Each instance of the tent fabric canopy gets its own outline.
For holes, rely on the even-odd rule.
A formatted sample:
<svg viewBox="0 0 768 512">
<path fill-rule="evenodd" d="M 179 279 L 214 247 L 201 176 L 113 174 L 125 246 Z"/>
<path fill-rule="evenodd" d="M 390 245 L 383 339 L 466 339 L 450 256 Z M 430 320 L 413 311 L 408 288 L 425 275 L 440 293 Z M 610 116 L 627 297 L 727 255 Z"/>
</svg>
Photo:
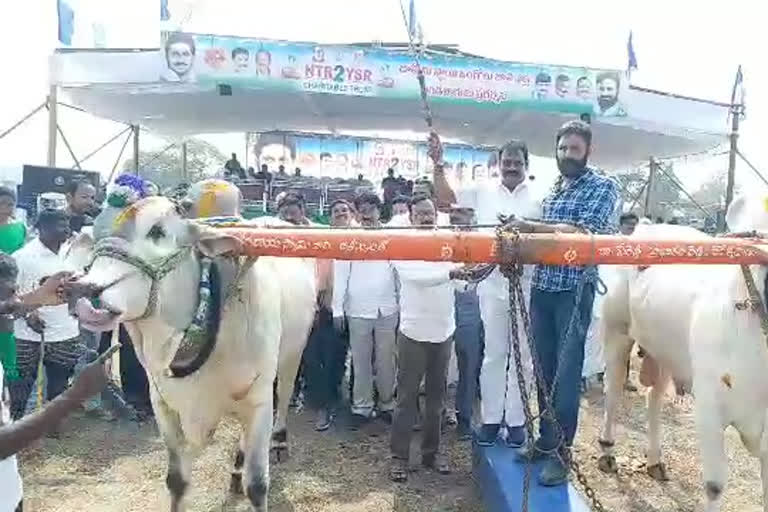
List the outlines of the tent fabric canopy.
<svg viewBox="0 0 768 512">
<path fill-rule="evenodd" d="M 286 81 L 285 76 L 268 79 L 281 86 L 268 86 L 252 79 L 245 81 L 231 71 L 207 70 L 204 66 L 213 62 L 210 49 L 205 52 L 198 46 L 196 65 L 198 82 L 160 82 L 157 78 L 167 71 L 164 50 L 109 51 L 62 51 L 52 57 L 52 82 L 60 86 L 62 99 L 100 117 L 140 125 L 168 136 L 187 136 L 204 133 L 286 131 L 323 132 L 343 135 L 353 132 L 375 133 L 406 131 L 427 131 L 415 74 L 404 74 L 404 53 L 381 50 L 371 58 L 392 59 L 393 67 L 399 66 L 402 76 L 395 74 L 396 89 L 380 89 L 386 94 L 315 92 L 300 89 L 309 81 Z M 682 97 L 625 86 L 620 95 L 627 112 L 624 116 L 592 116 L 595 145 L 592 161 L 606 170 L 625 168 L 654 156 L 661 158 L 701 152 L 715 148 L 727 140 L 728 105 Z M 578 118 L 578 113 L 550 108 L 529 108 L 525 103 L 468 101 L 453 101 L 428 96 L 435 127 L 441 135 L 475 145 L 497 146 L 513 138 L 525 140 L 535 156 L 553 156 L 554 134 L 561 123 Z M 483 66 L 484 59 L 463 60 L 459 57 L 437 57 L 434 66 Z M 324 47 L 325 54 L 335 51 L 358 55 L 371 50 L 351 47 Z M 452 83 L 447 76 L 429 78 L 428 85 Z M 292 44 L 282 43 L 272 54 L 271 68 L 278 66 L 276 52 Z M 505 63 L 489 60 L 488 69 L 504 69 Z M 231 95 L 221 95 L 218 84 L 231 85 Z M 535 69 L 534 65 L 509 63 L 513 66 Z M 222 59 L 230 54 L 222 51 L 214 55 Z M 296 44 L 299 61 L 304 47 Z M 300 61 L 295 69 L 304 70 Z"/>
</svg>

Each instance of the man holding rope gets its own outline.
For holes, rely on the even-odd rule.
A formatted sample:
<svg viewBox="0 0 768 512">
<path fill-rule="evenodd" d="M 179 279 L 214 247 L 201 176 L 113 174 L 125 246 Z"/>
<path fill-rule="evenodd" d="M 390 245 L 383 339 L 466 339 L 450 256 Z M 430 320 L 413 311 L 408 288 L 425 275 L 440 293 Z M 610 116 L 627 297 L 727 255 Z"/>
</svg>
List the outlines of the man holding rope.
<svg viewBox="0 0 768 512">
<path fill-rule="evenodd" d="M 580 381 L 583 363 L 585 338 L 590 321 L 596 285 L 596 267 L 541 265 L 535 266 L 530 299 L 530 319 L 537 365 L 543 381 L 539 382 L 538 397 L 540 410 L 549 412 L 540 419 L 539 439 L 518 453 L 523 461 L 547 458 L 539 476 L 539 483 L 548 486 L 564 484 L 568 477 L 569 454 L 577 428 L 579 407 Z M 615 232 L 615 215 L 619 192 L 615 181 L 597 173 L 587 165 L 591 150 L 592 132 L 589 125 L 580 121 L 571 121 L 562 126 L 556 134 L 556 159 L 561 174 L 542 206 L 542 223 L 516 218 L 507 223 L 507 228 L 522 233 L 578 233 L 609 234 Z"/>
<path fill-rule="evenodd" d="M 485 346 L 480 375 L 481 412 L 482 424 L 477 434 L 477 442 L 482 446 L 490 446 L 496 443 L 502 424 L 506 424 L 505 441 L 510 448 L 521 448 L 525 442 L 525 419 L 515 365 L 511 364 L 511 332 L 508 283 L 497 267 L 478 286 L 481 316 L 485 335 Z M 540 205 L 531 196 L 526 182 L 529 159 L 528 148 L 524 142 L 513 140 L 504 145 L 498 153 L 500 172 L 500 181 L 486 186 L 462 190 L 455 194 L 446 178 L 442 162 L 442 147 L 438 137 L 434 132 L 429 138 L 429 154 L 434 163 L 434 187 L 440 204 L 455 204 L 474 209 L 479 224 L 486 225 L 497 223 L 510 216 L 522 218 L 540 218 Z M 530 355 L 526 342 L 522 345 L 526 381 L 530 383 Z M 533 268 L 527 265 L 523 278 L 523 288 L 527 295 Z M 464 428 L 469 425 L 470 418 L 459 417 L 458 422 Z"/>
</svg>

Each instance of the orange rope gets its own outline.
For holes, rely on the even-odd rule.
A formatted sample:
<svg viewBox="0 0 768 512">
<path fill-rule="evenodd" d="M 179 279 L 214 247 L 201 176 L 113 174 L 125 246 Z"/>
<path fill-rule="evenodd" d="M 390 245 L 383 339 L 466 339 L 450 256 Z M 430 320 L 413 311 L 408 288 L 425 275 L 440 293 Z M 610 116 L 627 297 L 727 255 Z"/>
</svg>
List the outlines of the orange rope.
<svg viewBox="0 0 768 512">
<path fill-rule="evenodd" d="M 396 231 L 271 229 L 262 228 L 222 227 L 222 230 L 240 240 L 242 244 L 242 253 L 249 256 L 272 256 L 311 257 L 346 260 L 414 260 L 468 262 L 474 263 L 498 261 L 496 254 L 497 239 L 494 233 L 468 232 L 454 232 L 431 230 Z M 692 241 L 651 240 L 618 236 L 567 234 L 521 234 L 520 239 L 520 262 L 559 265 L 617 264 L 638 265 L 669 264 L 761 264 L 768 262 L 768 246 L 759 245 L 760 241 L 751 239 L 715 238 Z"/>
</svg>

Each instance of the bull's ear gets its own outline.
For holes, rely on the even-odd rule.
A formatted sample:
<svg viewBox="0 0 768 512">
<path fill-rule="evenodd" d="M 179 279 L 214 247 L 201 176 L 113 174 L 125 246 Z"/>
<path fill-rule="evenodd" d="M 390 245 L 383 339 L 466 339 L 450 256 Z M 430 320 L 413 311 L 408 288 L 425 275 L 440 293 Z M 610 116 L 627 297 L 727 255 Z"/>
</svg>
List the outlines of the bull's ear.
<svg viewBox="0 0 768 512">
<path fill-rule="evenodd" d="M 242 249 L 242 243 L 239 239 L 220 230 L 215 228 L 208 228 L 195 224 L 191 224 L 190 229 L 195 245 L 202 254 L 208 257 L 212 257 L 228 255 L 236 255 L 240 253 Z"/>
</svg>

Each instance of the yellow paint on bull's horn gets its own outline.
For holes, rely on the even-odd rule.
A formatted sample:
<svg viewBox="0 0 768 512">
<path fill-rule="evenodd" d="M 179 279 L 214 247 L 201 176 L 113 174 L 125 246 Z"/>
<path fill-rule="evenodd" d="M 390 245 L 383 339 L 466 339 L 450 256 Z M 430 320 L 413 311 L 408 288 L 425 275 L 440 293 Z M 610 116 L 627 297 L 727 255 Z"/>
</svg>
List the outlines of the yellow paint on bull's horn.
<svg viewBox="0 0 768 512">
<path fill-rule="evenodd" d="M 113 229 L 117 230 L 121 228 L 125 222 L 135 220 L 137 212 L 136 204 L 134 204 L 127 207 L 120 212 L 115 218 L 113 222 Z"/>
<path fill-rule="evenodd" d="M 219 181 L 212 181 L 214 182 L 205 183 L 202 188 L 201 195 L 197 203 L 197 217 L 209 217 L 217 215 L 217 199 L 220 193 L 228 192 L 230 188 L 230 184 Z"/>
</svg>

